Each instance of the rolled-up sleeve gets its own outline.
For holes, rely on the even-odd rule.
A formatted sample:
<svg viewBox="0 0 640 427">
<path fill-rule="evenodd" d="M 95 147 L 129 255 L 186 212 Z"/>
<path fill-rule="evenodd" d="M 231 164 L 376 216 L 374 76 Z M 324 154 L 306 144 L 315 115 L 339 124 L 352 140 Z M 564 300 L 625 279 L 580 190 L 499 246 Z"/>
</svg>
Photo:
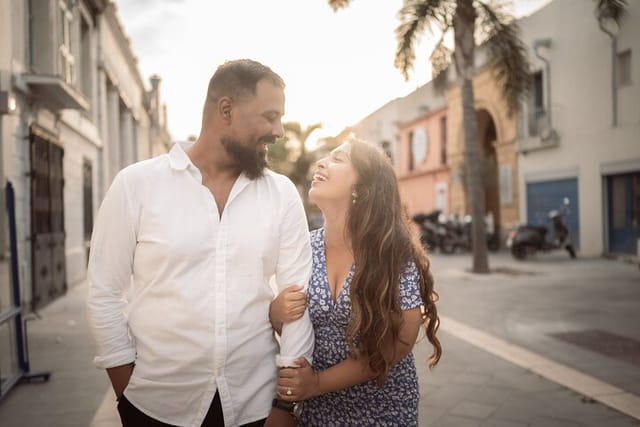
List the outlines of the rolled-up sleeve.
<svg viewBox="0 0 640 427">
<path fill-rule="evenodd" d="M 309 235 L 305 212 L 301 200 L 292 183 L 290 187 L 291 195 L 288 200 L 284 220 L 280 226 L 280 246 L 275 278 L 279 292 L 292 285 L 303 285 L 307 289 L 311 271 L 311 249 L 309 241 Z M 275 360 L 279 367 L 294 366 L 293 360 L 299 357 L 304 357 L 311 362 L 314 345 L 314 334 L 308 311 L 307 309 L 299 320 L 283 324 L 280 340 L 280 353 Z"/>
<path fill-rule="evenodd" d="M 124 295 L 130 283 L 136 240 L 137 215 L 130 201 L 123 171 L 114 180 L 103 201 L 98 213 L 92 235 L 88 268 L 88 288 L 87 305 L 89 322 L 96 345 L 97 351 L 94 363 L 98 368 L 108 368 L 123 365 L 134 361 L 136 353 L 134 346 L 129 337 L 127 320 L 124 312 L 126 304 Z"/>
</svg>

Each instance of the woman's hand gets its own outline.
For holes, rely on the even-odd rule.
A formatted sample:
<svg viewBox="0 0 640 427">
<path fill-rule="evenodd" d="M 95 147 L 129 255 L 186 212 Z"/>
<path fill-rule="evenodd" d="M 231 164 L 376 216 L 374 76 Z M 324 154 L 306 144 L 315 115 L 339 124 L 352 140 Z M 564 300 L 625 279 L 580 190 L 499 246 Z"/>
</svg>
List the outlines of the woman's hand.
<svg viewBox="0 0 640 427">
<path fill-rule="evenodd" d="M 280 369 L 279 377 L 277 387 L 277 392 L 281 399 L 288 401 L 297 402 L 305 400 L 318 395 L 319 383 L 319 375 L 313 369 L 306 358 L 300 358 L 293 361 L 300 367 L 296 368 L 284 368 Z"/>
<path fill-rule="evenodd" d="M 269 315 L 270 321 L 274 329 L 281 334 L 282 324 L 297 320 L 303 315 L 307 302 L 306 295 L 303 291 L 304 287 L 300 285 L 292 285 L 283 290 L 270 304 Z"/>
</svg>

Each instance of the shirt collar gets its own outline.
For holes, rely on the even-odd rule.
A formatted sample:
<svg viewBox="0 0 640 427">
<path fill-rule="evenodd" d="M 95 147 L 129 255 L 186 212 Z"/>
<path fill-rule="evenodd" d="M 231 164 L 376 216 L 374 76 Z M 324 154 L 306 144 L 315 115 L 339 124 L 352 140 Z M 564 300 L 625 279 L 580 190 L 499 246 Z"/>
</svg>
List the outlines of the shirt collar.
<svg viewBox="0 0 640 427">
<path fill-rule="evenodd" d="M 176 142 L 169 152 L 169 161 L 172 168 L 176 170 L 185 170 L 189 165 L 194 166 L 190 159 L 186 152 L 186 150 L 192 146 L 194 142 Z"/>
<path fill-rule="evenodd" d="M 185 151 L 195 143 L 190 141 L 184 142 L 176 142 L 171 149 L 168 155 L 171 168 L 175 170 L 186 170 L 190 165 L 192 170 L 197 172 L 198 179 L 201 179 L 200 171 L 193 163 Z M 237 186 L 239 191 L 252 181 L 252 180 L 248 178 L 244 172 L 242 172 L 237 179 Z M 269 169 L 265 169 L 265 175 L 271 173 Z"/>
</svg>

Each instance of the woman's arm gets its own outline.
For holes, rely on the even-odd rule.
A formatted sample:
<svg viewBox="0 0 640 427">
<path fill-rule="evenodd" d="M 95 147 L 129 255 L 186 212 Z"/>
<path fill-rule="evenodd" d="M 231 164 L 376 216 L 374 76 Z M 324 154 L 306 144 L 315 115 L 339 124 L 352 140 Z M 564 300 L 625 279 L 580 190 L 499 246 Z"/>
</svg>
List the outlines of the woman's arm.
<svg viewBox="0 0 640 427">
<path fill-rule="evenodd" d="M 302 366 L 298 368 L 284 368 L 280 370 L 277 391 L 282 399 L 290 401 L 299 401 L 323 394 L 336 391 L 374 379 L 375 375 L 370 371 L 368 358 L 363 357 L 357 359 L 349 358 L 323 371 L 315 372 L 305 359 L 299 359 L 295 362 Z M 404 358 L 412 349 L 417 337 L 422 320 L 422 316 L 419 307 L 403 311 L 403 323 L 399 333 L 399 340 L 395 342 L 392 349 L 393 353 L 392 366 Z M 291 394 L 287 393 L 290 388 Z"/>
<path fill-rule="evenodd" d="M 286 288 L 281 292 L 277 296 L 270 304 L 269 313 L 269 318 L 274 330 L 280 334 L 284 323 L 295 321 L 301 317 L 305 311 L 307 302 L 306 295 L 303 291 L 304 287 L 300 285 L 293 285 Z"/>
</svg>

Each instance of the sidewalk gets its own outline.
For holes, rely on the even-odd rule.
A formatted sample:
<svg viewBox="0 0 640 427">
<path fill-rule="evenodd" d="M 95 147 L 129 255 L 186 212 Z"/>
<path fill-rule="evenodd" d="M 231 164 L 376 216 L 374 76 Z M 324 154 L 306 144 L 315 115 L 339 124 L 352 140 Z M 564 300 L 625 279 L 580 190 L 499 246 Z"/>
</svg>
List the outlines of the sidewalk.
<svg viewBox="0 0 640 427">
<path fill-rule="evenodd" d="M 494 356 L 447 333 L 439 333 L 444 350 L 442 361 L 434 370 L 428 371 L 425 363 L 431 348 L 423 340 L 414 351 L 419 369 L 421 395 L 420 406 L 420 426 L 447 427 L 472 427 L 476 426 L 499 427 L 551 427 L 602 426 L 611 427 L 640 425 L 638 421 L 610 409 L 603 405 L 586 401 L 579 395 L 557 384 Z"/>
<path fill-rule="evenodd" d="M 103 398 L 108 385 L 108 380 L 105 372 L 95 368 L 92 363 L 94 348 L 87 324 L 85 306 L 86 285 L 79 285 L 69 290 L 66 295 L 53 302 L 39 313 L 41 318 L 28 322 L 28 340 L 30 360 L 30 366 L 33 371 L 51 371 L 51 376 L 48 382 L 17 384 L 0 403 L 0 427 L 39 427 L 43 426 L 60 427 L 88 427 Z"/>
<path fill-rule="evenodd" d="M 491 254 L 490 267 L 499 272 L 488 275 L 479 275 L 468 273 L 472 261 L 464 255 L 443 256 L 434 254 L 432 261 L 438 291 L 441 298 L 439 305 L 441 313 L 459 322 L 473 327 L 559 363 L 565 364 L 605 382 L 635 394 L 640 395 L 640 293 L 640 271 L 636 265 L 620 261 L 597 258 L 579 258 L 573 261 L 561 251 L 522 262 L 516 261 L 507 253 Z"/>
<path fill-rule="evenodd" d="M 426 361 L 430 348 L 424 339 L 415 348 L 421 385 L 420 426 L 531 426 L 535 427 L 576 426 L 627 426 L 640 425 L 639 421 L 505 360 L 454 336 L 446 318 L 458 321 L 535 352 L 638 394 L 640 371 L 634 364 L 550 338 L 547 333 L 580 329 L 591 325 L 638 340 L 640 277 L 637 267 L 602 259 L 583 260 L 570 264 L 561 259 L 543 258 L 525 263 L 516 263 L 506 254 L 492 255 L 492 266 L 502 272 L 486 276 L 478 276 L 465 272 L 471 262 L 467 256 L 432 256 L 432 264 L 441 298 L 440 309 L 444 319 L 440 334 L 444 349 L 443 359 L 434 371 L 428 371 Z M 119 425 L 113 397 L 106 375 L 92 366 L 93 346 L 85 319 L 84 299 L 86 287 L 81 284 L 40 312 L 42 319 L 29 322 L 29 341 L 32 370 L 51 370 L 51 380 L 46 383 L 17 385 L 0 404 L 0 427 L 58 426 L 63 427 L 110 427 Z"/>
</svg>

